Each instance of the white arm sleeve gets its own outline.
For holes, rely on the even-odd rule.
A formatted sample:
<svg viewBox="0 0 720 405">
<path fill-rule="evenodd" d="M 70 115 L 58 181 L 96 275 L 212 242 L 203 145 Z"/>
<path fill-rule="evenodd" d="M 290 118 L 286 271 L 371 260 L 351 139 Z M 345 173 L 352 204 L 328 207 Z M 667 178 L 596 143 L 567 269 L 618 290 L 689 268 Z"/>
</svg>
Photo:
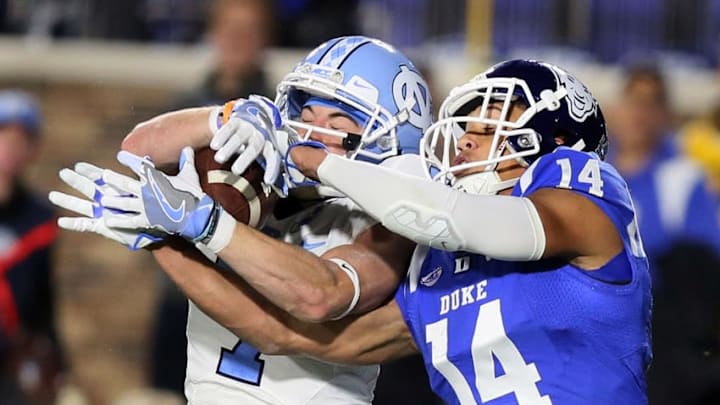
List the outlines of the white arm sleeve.
<svg viewBox="0 0 720 405">
<path fill-rule="evenodd" d="M 545 248 L 545 234 L 540 217 L 532 201 L 522 197 L 472 195 L 426 179 L 397 172 L 373 164 L 345 159 L 334 155 L 329 155 L 318 168 L 318 176 L 322 182 L 335 188 L 354 200 L 360 207 L 380 221 L 388 229 L 420 244 L 450 251 L 465 251 L 482 254 L 499 260 L 529 261 L 541 258 Z"/>
</svg>

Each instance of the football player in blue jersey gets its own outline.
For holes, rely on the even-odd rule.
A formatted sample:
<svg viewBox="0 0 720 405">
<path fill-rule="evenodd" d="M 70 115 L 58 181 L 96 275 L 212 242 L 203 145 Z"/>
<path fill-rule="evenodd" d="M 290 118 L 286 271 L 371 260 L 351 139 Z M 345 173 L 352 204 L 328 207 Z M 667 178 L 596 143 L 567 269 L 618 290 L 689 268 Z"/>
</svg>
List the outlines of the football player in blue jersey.
<svg viewBox="0 0 720 405">
<path fill-rule="evenodd" d="M 646 403 L 644 372 L 650 362 L 650 286 L 648 268 L 627 186 L 614 169 L 602 161 L 607 146 L 605 124 L 599 105 L 585 86 L 572 75 L 556 66 L 534 61 L 517 60 L 501 63 L 452 91 L 441 107 L 439 119 L 427 132 L 420 146 L 429 179 L 418 178 L 375 165 L 335 157 L 317 143 L 295 144 L 289 151 L 294 167 L 351 198 L 389 229 L 421 244 L 415 252 L 406 277 L 392 301 L 368 313 L 321 324 L 304 322 L 251 298 L 244 283 L 228 281 L 202 262 L 188 263 L 182 252 L 171 251 L 159 260 L 165 268 L 180 268 L 197 282 L 215 284 L 229 310 L 215 315 L 220 323 L 263 352 L 275 354 L 304 354 L 332 361 L 373 364 L 419 351 L 423 354 L 432 387 L 449 404 L 604 404 L 612 401 L 625 404 Z M 234 295 L 232 288 L 247 292 Z"/>
<path fill-rule="evenodd" d="M 389 307 L 384 309 L 386 318 L 403 317 L 425 361 L 433 389 L 450 404 L 502 404 L 646 403 L 644 372 L 650 362 L 650 284 L 647 265 L 628 188 L 613 167 L 602 161 L 607 147 L 605 122 L 599 106 L 587 88 L 576 78 L 557 66 L 530 60 L 513 60 L 499 64 L 452 91 L 441 106 L 439 120 L 426 132 L 421 148 L 432 183 L 375 167 L 341 161 L 319 150 L 290 151 L 294 161 L 308 173 L 347 195 L 389 229 L 430 248 L 418 248 L 406 278 Z M 391 332 L 385 341 L 377 332 L 367 333 L 374 348 L 398 345 Z M 370 175 L 373 187 L 351 180 Z M 391 325 L 377 317 L 371 321 Z"/>
<path fill-rule="evenodd" d="M 410 176 L 385 168 L 335 157 L 318 144 L 296 145 L 289 151 L 294 164 L 306 174 L 347 195 L 389 229 L 423 245 L 415 251 L 407 276 L 392 301 L 366 314 L 322 324 L 308 324 L 235 294 L 229 303 L 241 313 L 227 316 L 221 321 L 236 334 L 267 353 L 302 353 L 338 362 L 377 363 L 418 351 L 422 352 L 433 389 L 449 404 L 605 404 L 611 401 L 626 404 L 646 404 L 644 373 L 650 361 L 650 279 L 633 207 L 627 187 L 613 167 L 602 161 L 607 147 L 605 121 L 595 98 L 578 79 L 556 66 L 529 60 L 512 60 L 497 65 L 454 90 L 441 106 L 439 119 L 426 133 L 420 146 L 430 180 Z M 163 260 L 164 267 L 185 263 L 179 254 Z M 184 266 L 196 275 L 205 270 L 200 262 Z M 275 313 L 269 318 L 263 310 Z"/>
<path fill-rule="evenodd" d="M 243 320 L 227 327 L 268 353 L 303 353 L 333 361 L 376 363 L 418 351 L 422 352 L 433 389 L 449 404 L 566 404 L 647 403 L 644 373 L 650 361 L 650 284 L 647 265 L 628 189 L 613 167 L 602 161 L 607 145 L 604 117 L 596 101 L 580 80 L 556 66 L 529 60 L 511 60 L 497 65 L 451 92 L 441 107 L 439 120 L 426 132 L 421 148 L 431 181 L 368 164 L 335 158 L 319 145 L 295 146 L 290 151 L 294 162 L 304 173 L 346 194 L 388 228 L 423 245 L 416 250 L 407 275 L 392 301 L 366 314 L 325 324 L 308 324 L 281 314 L 266 318 L 252 302 L 236 296 L 231 304 L 242 308 Z M 169 266 L 183 259 L 166 257 L 163 266 Z M 202 272 L 202 264 L 194 264 L 191 271 Z M 359 178 L 372 178 L 372 183 L 360 182 Z"/>
</svg>

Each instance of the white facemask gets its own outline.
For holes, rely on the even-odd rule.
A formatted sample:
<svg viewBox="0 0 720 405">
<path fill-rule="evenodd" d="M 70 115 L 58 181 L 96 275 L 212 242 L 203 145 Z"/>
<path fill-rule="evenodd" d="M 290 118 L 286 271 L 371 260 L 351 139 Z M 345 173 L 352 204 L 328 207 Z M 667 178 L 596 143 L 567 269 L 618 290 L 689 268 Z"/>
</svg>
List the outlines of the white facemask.
<svg viewBox="0 0 720 405">
<path fill-rule="evenodd" d="M 519 178 L 502 181 L 496 171 L 492 170 L 493 171 L 485 171 L 468 175 L 460 178 L 456 178 L 453 184 L 453 188 L 463 191 L 470 194 L 485 195 L 494 195 L 503 190 L 513 187 Z"/>
</svg>

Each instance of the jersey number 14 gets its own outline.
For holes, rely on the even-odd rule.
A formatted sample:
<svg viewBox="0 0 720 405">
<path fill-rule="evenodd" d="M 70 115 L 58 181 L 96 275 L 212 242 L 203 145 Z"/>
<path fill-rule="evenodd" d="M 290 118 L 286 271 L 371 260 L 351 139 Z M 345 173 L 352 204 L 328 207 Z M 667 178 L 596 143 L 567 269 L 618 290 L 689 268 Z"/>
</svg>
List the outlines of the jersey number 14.
<svg viewBox="0 0 720 405">
<path fill-rule="evenodd" d="M 514 392 L 518 404 L 534 404 L 551 405 L 552 401 L 548 395 L 541 396 L 536 384 L 541 378 L 534 363 L 527 364 L 513 342 L 507 337 L 500 309 L 500 301 L 496 299 L 480 306 L 471 345 L 476 388 L 483 403 Z M 431 343 L 432 363 L 437 370 L 450 384 L 462 405 L 477 404 L 466 376 L 447 358 L 448 342 L 448 319 L 444 318 L 426 326 L 426 343 Z M 494 357 L 499 362 L 505 373 L 496 377 Z"/>
</svg>

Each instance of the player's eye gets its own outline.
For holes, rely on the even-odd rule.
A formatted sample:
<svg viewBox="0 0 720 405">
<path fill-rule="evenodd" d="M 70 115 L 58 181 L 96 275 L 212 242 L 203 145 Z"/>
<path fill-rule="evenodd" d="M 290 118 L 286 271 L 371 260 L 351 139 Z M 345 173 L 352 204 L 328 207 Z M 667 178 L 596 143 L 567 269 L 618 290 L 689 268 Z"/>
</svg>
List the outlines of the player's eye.
<svg viewBox="0 0 720 405">
<path fill-rule="evenodd" d="M 300 116 L 301 122 L 305 123 L 309 123 L 313 122 L 315 118 L 313 112 L 308 109 L 303 109 Z"/>
<path fill-rule="evenodd" d="M 328 127 L 333 130 L 344 132 L 355 133 L 359 133 L 361 129 L 356 123 L 348 118 L 340 117 L 335 117 L 328 123 Z"/>
</svg>

